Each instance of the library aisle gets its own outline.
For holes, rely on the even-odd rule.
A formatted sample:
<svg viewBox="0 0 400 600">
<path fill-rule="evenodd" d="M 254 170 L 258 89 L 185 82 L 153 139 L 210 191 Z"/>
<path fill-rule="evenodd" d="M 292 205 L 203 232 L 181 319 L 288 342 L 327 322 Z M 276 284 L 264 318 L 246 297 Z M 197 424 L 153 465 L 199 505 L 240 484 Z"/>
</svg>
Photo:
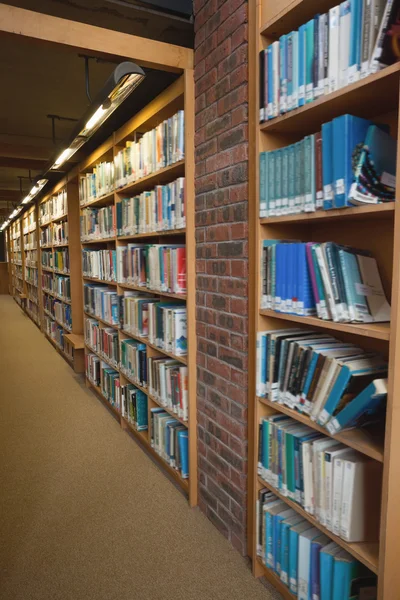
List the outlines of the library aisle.
<svg viewBox="0 0 400 600">
<path fill-rule="evenodd" d="M 9 296 L 0 296 L 0 344 L 1 350 L 0 375 L 4 397 L 0 405 L 0 486 L 0 529 L 3 541 L 0 550 L 1 575 L 0 596 L 2 600 L 70 600 L 183 599 L 269 600 L 280 596 L 267 590 L 253 577 L 245 562 L 200 511 L 190 509 L 186 501 L 145 454 L 125 435 L 121 435 L 120 427 L 94 395 L 82 385 L 69 366 Z"/>
</svg>

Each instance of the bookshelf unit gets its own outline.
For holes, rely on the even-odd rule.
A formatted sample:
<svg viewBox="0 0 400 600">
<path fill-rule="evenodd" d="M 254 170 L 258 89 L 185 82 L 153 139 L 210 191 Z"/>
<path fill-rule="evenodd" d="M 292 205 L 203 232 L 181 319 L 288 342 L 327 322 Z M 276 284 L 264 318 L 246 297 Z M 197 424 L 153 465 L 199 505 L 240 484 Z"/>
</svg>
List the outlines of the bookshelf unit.
<svg viewBox="0 0 400 600">
<path fill-rule="evenodd" d="M 158 291 L 126 283 L 98 279 L 83 275 L 83 285 L 97 283 L 111 288 L 120 296 L 129 291 L 148 292 L 162 301 L 179 300 L 187 309 L 187 326 L 188 352 L 186 356 L 177 356 L 149 342 L 148 338 L 135 335 L 92 314 L 84 310 L 84 319 L 95 319 L 99 324 L 100 329 L 112 328 L 118 332 L 118 346 L 124 340 L 133 340 L 146 345 L 146 360 L 153 357 L 172 358 L 188 368 L 188 394 L 189 416 L 188 421 L 183 421 L 171 410 L 163 406 L 148 390 L 129 376 L 119 364 L 115 364 L 98 352 L 85 340 L 85 354 L 97 354 L 98 358 L 117 372 L 121 386 L 131 383 L 148 396 L 148 431 L 137 431 L 104 396 L 100 388 L 86 375 L 86 383 L 107 406 L 119 421 L 122 428 L 129 431 L 133 436 L 173 478 L 187 495 L 191 506 L 197 505 L 197 451 L 196 406 L 195 273 L 194 205 L 194 154 L 193 89 L 192 72 L 186 72 L 117 131 L 82 163 L 76 172 L 69 175 L 79 186 L 83 178 L 101 163 L 112 162 L 129 141 L 135 142 L 144 134 L 181 110 L 185 111 L 184 124 L 185 132 L 184 136 L 185 158 L 122 186 L 111 189 L 107 186 L 100 196 L 80 204 L 81 216 L 87 207 L 117 207 L 123 198 L 133 197 L 145 191 L 151 191 L 155 186 L 168 184 L 181 177 L 185 177 L 185 201 L 186 227 L 172 230 L 150 231 L 133 235 L 118 235 L 117 230 L 108 236 L 81 240 L 82 250 L 114 250 L 129 243 L 154 244 L 186 244 L 186 270 L 187 294 L 178 294 Z M 162 408 L 187 427 L 189 436 L 189 478 L 182 478 L 179 472 L 173 468 L 152 448 L 150 440 L 150 408 Z"/>
<path fill-rule="evenodd" d="M 35 203 L 22 215 L 24 256 L 24 275 L 26 295 L 25 310 L 28 315 L 37 326 L 40 327 L 41 321 L 41 297 L 39 293 L 39 260 L 38 241 L 39 231 L 37 215 L 37 206 Z"/>
<path fill-rule="evenodd" d="M 11 228 L 11 238 L 10 242 L 11 250 L 10 254 L 12 267 L 11 268 L 11 278 L 12 294 L 17 303 L 22 307 L 25 296 L 24 264 L 24 253 L 22 227 L 22 216 L 21 218 L 16 219 Z"/>
<path fill-rule="evenodd" d="M 249 165 L 250 274 L 249 298 L 250 314 L 249 364 L 253 365 L 249 380 L 249 457 L 250 463 L 248 525 L 248 553 L 252 558 L 254 575 L 266 577 L 285 598 L 296 598 L 277 575 L 263 564 L 256 552 L 256 502 L 260 488 L 269 488 L 298 513 L 378 575 L 378 599 L 385 600 L 393 597 L 393 590 L 400 587 L 400 575 L 397 565 L 400 543 L 398 538 L 400 489 L 399 483 L 400 467 L 399 455 L 400 399 L 395 392 L 400 386 L 399 324 L 400 218 L 398 201 L 388 204 L 265 218 L 259 218 L 259 153 L 289 145 L 318 130 L 322 123 L 346 113 L 390 124 L 392 136 L 398 139 L 398 125 L 400 62 L 265 123 L 259 124 L 259 52 L 282 35 L 295 29 L 318 13 L 322 13 L 337 5 L 335 1 L 289 0 L 251 0 L 249 4 Z M 256 395 L 256 336 L 259 331 L 288 328 L 292 326 L 325 331 L 341 340 L 355 342 L 366 349 L 379 351 L 389 359 L 389 382 L 385 439 L 373 438 L 358 429 L 344 431 L 332 437 L 382 464 L 383 476 L 379 540 L 374 543 L 347 543 L 330 532 L 297 504 L 283 496 L 257 475 L 259 424 L 261 418 L 278 413 L 286 414 L 328 436 L 328 431 L 318 426 L 305 415 Z M 261 281 L 260 242 L 269 239 L 320 241 L 328 240 L 370 250 L 377 260 L 385 292 L 392 310 L 390 323 L 360 324 L 325 321 L 312 317 L 302 317 L 260 309 Z M 396 191 L 400 195 L 400 180 L 398 176 Z M 399 173 L 399 158 L 396 166 Z"/>
<path fill-rule="evenodd" d="M 64 178 L 44 197 L 40 201 L 38 205 L 38 215 L 40 255 L 39 261 L 41 315 L 41 322 L 42 330 L 47 338 L 77 373 L 82 373 L 84 369 L 84 359 L 82 337 L 83 328 L 80 243 L 79 238 L 79 202 L 77 184 Z M 52 314 L 51 306 L 54 302 L 58 303 L 58 310 L 61 310 L 61 315 Z M 68 312 L 72 322 L 72 327 L 61 317 Z M 58 340 L 62 331 L 62 345 Z M 58 253 L 65 253 L 60 256 L 57 260 Z M 68 252 L 68 258 L 64 257 Z"/>
</svg>

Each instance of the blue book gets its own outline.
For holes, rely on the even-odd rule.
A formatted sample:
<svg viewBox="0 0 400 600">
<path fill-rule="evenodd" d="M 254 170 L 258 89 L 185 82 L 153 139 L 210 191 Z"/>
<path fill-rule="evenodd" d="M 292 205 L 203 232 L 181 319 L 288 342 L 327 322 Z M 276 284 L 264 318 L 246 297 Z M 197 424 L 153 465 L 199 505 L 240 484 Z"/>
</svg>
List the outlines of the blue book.
<svg viewBox="0 0 400 600">
<path fill-rule="evenodd" d="M 287 111 L 287 53 L 287 35 L 282 35 L 279 40 L 279 50 L 280 66 L 279 64 L 280 72 L 280 113 L 282 114 Z"/>
<path fill-rule="evenodd" d="M 383 416 L 382 412 L 386 405 L 387 391 L 387 379 L 375 379 L 357 396 L 352 400 L 327 424 L 327 428 L 330 433 L 335 434 L 345 429 L 356 427 L 371 423 L 375 419 Z"/>
<path fill-rule="evenodd" d="M 358 81 L 360 72 L 361 62 L 362 26 L 362 14 L 363 0 L 350 0 L 351 9 L 350 40 L 350 51 L 348 73 L 348 84 Z"/>
<path fill-rule="evenodd" d="M 297 63 L 294 63 L 293 42 L 293 38 L 294 32 L 289 32 L 286 37 L 286 45 L 287 77 L 287 87 L 286 110 L 289 111 L 292 109 L 293 95 L 293 83 L 294 65 Z"/>
<path fill-rule="evenodd" d="M 274 88 L 273 90 L 273 59 L 272 44 L 268 48 L 267 58 L 268 78 L 268 94 L 267 115 L 268 119 L 272 118 L 273 114 Z"/>
<path fill-rule="evenodd" d="M 311 572 L 311 544 L 314 539 L 321 535 L 320 530 L 315 527 L 299 534 L 298 545 L 298 594 L 297 596 L 298 600 L 310 600 L 311 596 L 311 582 L 310 578 Z"/>
<path fill-rule="evenodd" d="M 334 542 L 332 542 L 320 550 L 320 600 L 332 600 L 333 588 L 333 576 L 334 556 L 342 551 L 341 547 Z"/>
<path fill-rule="evenodd" d="M 186 428 L 185 430 L 181 430 L 177 432 L 181 465 L 181 474 L 182 478 L 189 478 L 189 470 L 188 447 L 188 431 Z"/>
<path fill-rule="evenodd" d="M 298 107 L 299 79 L 299 32 L 297 31 L 292 32 L 293 54 L 293 82 L 292 97 L 291 108 L 294 109 Z"/>
<path fill-rule="evenodd" d="M 333 574 L 333 587 L 332 600 L 350 600 L 350 594 L 351 582 L 360 574 L 361 568 L 361 564 L 356 561 L 350 554 L 344 550 L 335 555 L 334 559 Z"/>
<path fill-rule="evenodd" d="M 296 314 L 303 316 L 311 316 L 316 314 L 316 306 L 314 297 L 312 287 L 306 252 L 306 243 L 296 243 L 297 259 L 296 263 L 297 267 L 297 279 L 298 283 L 297 290 L 297 309 Z"/>
<path fill-rule="evenodd" d="M 305 35 L 306 39 L 305 44 L 305 99 L 306 103 L 312 102 L 314 99 L 314 23 L 314 19 L 312 19 L 306 23 L 306 31 Z"/>
<path fill-rule="evenodd" d="M 311 555 L 310 578 L 310 582 L 311 588 L 309 591 L 309 597 L 315 600 L 320 600 L 320 553 L 323 548 L 329 544 L 330 538 L 324 535 L 320 535 L 311 542 Z"/>
<path fill-rule="evenodd" d="M 280 578 L 288 587 L 289 583 L 289 537 L 290 527 L 297 525 L 304 522 L 304 520 L 299 514 L 295 513 L 295 515 L 283 520 L 280 524 L 281 531 L 280 532 L 280 540 L 281 538 L 280 547 L 281 551 L 280 564 Z"/>
<path fill-rule="evenodd" d="M 264 478 L 269 469 L 269 451 L 270 447 L 269 438 L 269 421 L 266 419 L 264 419 L 262 425 L 262 442 L 263 440 L 262 449 L 262 458 L 263 474 Z"/>
<path fill-rule="evenodd" d="M 333 129 L 332 122 L 322 124 L 322 167 L 323 189 L 323 209 L 328 210 L 334 208 L 333 167 Z"/>
<path fill-rule="evenodd" d="M 366 356 L 343 363 L 323 408 L 319 415 L 317 420 L 320 425 L 325 425 L 331 417 L 335 416 L 335 413 L 340 405 L 342 397 L 350 398 L 366 387 L 374 379 L 386 373 L 388 366 L 386 362 L 379 357 Z"/>
<path fill-rule="evenodd" d="M 265 532 L 266 550 L 265 563 L 269 568 L 274 569 L 274 526 L 273 517 L 278 514 L 287 510 L 287 505 L 283 501 L 267 507 L 265 514 Z"/>
<path fill-rule="evenodd" d="M 288 509 L 278 514 L 273 516 L 273 568 L 276 573 L 280 576 L 281 568 L 281 525 L 282 521 L 295 515 L 295 511 L 292 509 Z"/>
<path fill-rule="evenodd" d="M 353 159 L 353 153 L 358 144 L 364 144 L 369 126 L 372 125 L 371 121 L 347 114 L 336 118 L 332 122 L 333 156 L 334 205 L 337 208 L 339 208 L 350 205 L 348 198 L 351 186 L 354 177 L 352 161 Z"/>
<path fill-rule="evenodd" d="M 306 25 L 304 24 L 299 27 L 298 34 L 298 106 L 303 106 L 305 103 L 305 77 L 306 55 Z"/>
<path fill-rule="evenodd" d="M 267 179 L 266 175 L 267 161 L 267 152 L 260 152 L 259 159 L 259 167 L 260 171 L 259 180 L 259 214 L 260 218 L 267 216 L 267 202 L 266 197 Z"/>
<path fill-rule="evenodd" d="M 299 554 L 298 550 L 299 540 L 299 534 L 311 529 L 310 523 L 307 521 L 303 521 L 297 525 L 290 527 L 289 534 L 289 589 L 293 594 L 297 594 L 298 588 L 298 560 Z"/>
</svg>

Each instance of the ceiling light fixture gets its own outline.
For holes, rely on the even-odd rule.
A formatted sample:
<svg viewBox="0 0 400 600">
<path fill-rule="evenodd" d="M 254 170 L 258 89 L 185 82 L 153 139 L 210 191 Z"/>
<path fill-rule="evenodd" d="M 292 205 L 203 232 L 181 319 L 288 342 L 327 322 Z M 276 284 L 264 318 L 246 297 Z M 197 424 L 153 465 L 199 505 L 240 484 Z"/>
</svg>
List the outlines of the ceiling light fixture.
<svg viewBox="0 0 400 600">
<path fill-rule="evenodd" d="M 44 178 L 37 180 L 35 184 L 30 191 L 26 197 L 22 200 L 22 204 L 26 204 L 33 200 L 40 191 L 41 191 L 48 181 L 48 179 Z"/>
<path fill-rule="evenodd" d="M 143 80 L 145 76 L 144 72 L 139 66 L 131 62 L 127 61 L 119 64 L 109 78 L 101 91 L 97 96 L 76 127 L 71 137 L 71 141 L 67 148 L 59 155 L 49 170 L 57 170 L 75 154 L 99 128 L 104 122 Z"/>
</svg>

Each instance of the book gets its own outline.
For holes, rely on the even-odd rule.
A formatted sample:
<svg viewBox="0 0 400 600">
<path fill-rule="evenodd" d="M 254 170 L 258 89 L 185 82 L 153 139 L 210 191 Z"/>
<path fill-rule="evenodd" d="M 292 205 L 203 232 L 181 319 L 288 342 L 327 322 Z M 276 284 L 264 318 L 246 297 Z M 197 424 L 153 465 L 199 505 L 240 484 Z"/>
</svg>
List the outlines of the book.
<svg viewBox="0 0 400 600">
<path fill-rule="evenodd" d="M 368 425 L 377 420 L 382 422 L 384 415 L 387 396 L 387 379 L 374 379 L 366 388 L 339 411 L 327 424 L 327 428 L 330 433 L 334 434 L 345 429 Z"/>
</svg>

